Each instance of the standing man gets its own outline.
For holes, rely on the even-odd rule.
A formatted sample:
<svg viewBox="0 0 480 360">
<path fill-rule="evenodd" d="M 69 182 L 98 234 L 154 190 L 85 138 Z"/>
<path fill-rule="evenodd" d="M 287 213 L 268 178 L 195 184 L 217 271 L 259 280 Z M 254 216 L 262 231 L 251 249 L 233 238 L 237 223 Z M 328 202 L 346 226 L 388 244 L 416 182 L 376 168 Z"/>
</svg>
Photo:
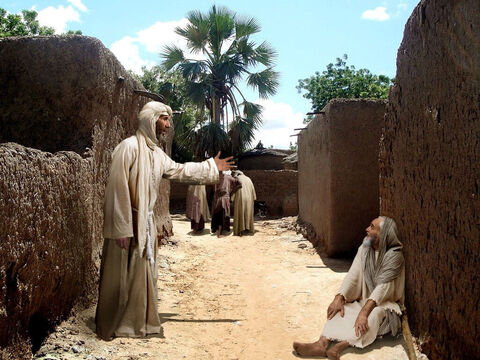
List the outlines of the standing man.
<svg viewBox="0 0 480 360">
<path fill-rule="evenodd" d="M 230 231 L 230 201 L 231 197 L 241 186 L 239 181 L 231 176 L 231 171 L 225 171 L 220 174 L 220 178 L 218 184 L 214 185 L 214 197 L 212 205 L 212 210 L 211 231 L 213 233 L 218 231 L 218 237 L 222 237 L 222 231 Z"/>
<path fill-rule="evenodd" d="M 195 234 L 203 230 L 205 226 L 205 222 L 210 221 L 210 213 L 207 201 L 205 185 L 189 185 L 187 193 L 186 210 L 186 214 L 187 218 L 191 220 L 191 228 Z"/>
<path fill-rule="evenodd" d="M 327 320 L 320 339 L 313 343 L 293 343 L 294 351 L 303 356 L 326 356 L 330 359 L 339 359 L 341 351 L 350 346 L 363 348 L 374 342 L 377 337 L 389 333 L 396 335 L 401 327 L 401 310 L 399 304 L 404 302 L 404 284 L 405 276 L 404 259 L 402 251 L 402 244 L 399 240 L 397 227 L 393 219 L 382 216 L 373 220 L 366 230 L 367 234 L 346 276 L 338 293 L 328 308 L 327 313 Z M 340 342 L 328 349 L 329 344 L 333 339 Z"/>
<path fill-rule="evenodd" d="M 99 293 L 96 315 L 96 331 L 99 337 L 108 340 L 116 336 L 141 337 L 162 332 L 157 307 L 157 237 L 153 211 L 162 177 L 192 183 L 213 183 L 218 181 L 218 172 L 229 169 L 232 165 L 231 158 L 219 159 L 220 152 L 216 157 L 200 163 L 179 164 L 170 159 L 159 146 L 156 132 L 163 134 L 169 129 L 172 112 L 170 107 L 160 102 L 149 102 L 142 109 L 138 116 L 139 124 L 136 134 L 122 141 L 113 151 L 110 172 L 105 192 L 104 217 L 104 242 L 100 272 Z"/>
<path fill-rule="evenodd" d="M 240 181 L 241 187 L 232 197 L 234 210 L 233 233 L 238 236 L 242 236 L 244 232 L 254 232 L 254 202 L 256 199 L 256 195 L 254 186 L 250 178 L 243 174 L 243 172 L 236 170 L 234 173 L 235 178 Z"/>
</svg>

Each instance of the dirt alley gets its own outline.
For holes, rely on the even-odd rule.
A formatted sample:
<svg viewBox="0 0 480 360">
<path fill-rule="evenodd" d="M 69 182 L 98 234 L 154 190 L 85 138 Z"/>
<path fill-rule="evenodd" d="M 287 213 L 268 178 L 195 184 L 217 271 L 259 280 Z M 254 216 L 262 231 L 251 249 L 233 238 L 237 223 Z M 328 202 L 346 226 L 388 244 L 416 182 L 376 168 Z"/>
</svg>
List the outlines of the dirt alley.
<svg viewBox="0 0 480 360">
<path fill-rule="evenodd" d="M 183 215 L 172 215 L 175 245 L 165 245 L 160 248 L 159 263 L 159 306 L 164 332 L 163 337 L 157 336 L 141 339 L 118 338 L 108 342 L 98 339 L 94 332 L 95 305 L 60 324 L 54 333 L 50 335 L 36 355 L 36 359 L 87 359 L 91 360 L 112 359 L 274 359 L 298 359 L 292 351 L 293 340 L 314 341 L 318 338 L 326 318 L 326 311 L 350 265 L 349 261 L 328 259 L 319 256 L 309 243 L 294 231 L 295 218 L 256 221 L 256 233 L 251 236 L 236 237 L 231 235 L 219 239 L 206 230 L 200 235 L 192 235 L 189 222 Z M 341 358 L 345 360 L 354 359 L 384 360 L 389 359 L 408 359 L 405 351 L 403 338 L 387 336 L 366 349 L 348 349 Z"/>
</svg>

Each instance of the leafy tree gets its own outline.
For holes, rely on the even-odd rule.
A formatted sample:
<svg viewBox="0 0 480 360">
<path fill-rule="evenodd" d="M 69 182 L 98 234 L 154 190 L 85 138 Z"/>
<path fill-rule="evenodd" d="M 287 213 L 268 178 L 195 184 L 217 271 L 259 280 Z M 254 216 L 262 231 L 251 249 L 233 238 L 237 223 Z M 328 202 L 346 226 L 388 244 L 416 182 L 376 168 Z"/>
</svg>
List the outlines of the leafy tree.
<svg viewBox="0 0 480 360">
<path fill-rule="evenodd" d="M 7 14 L 6 10 L 0 7 L 0 37 L 19 36 L 44 35 L 54 35 L 54 29 L 50 27 L 40 26 L 38 20 L 36 20 L 37 12 L 33 10 L 22 10 L 21 14 Z"/>
<path fill-rule="evenodd" d="M 48 35 L 53 35 L 55 32 L 54 28 L 40 25 L 37 19 L 38 13 L 33 10 L 22 10 L 20 14 L 8 14 L 6 10 L 0 7 L 0 38 L 14 36 L 33 36 L 37 35 L 41 36 Z M 82 35 L 81 30 L 69 30 L 66 34 Z"/>
<path fill-rule="evenodd" d="M 307 79 L 299 80 L 299 84 L 296 88 L 300 94 L 304 90 L 307 92 L 302 96 L 312 101 L 312 111 L 320 111 L 332 98 L 368 98 L 383 99 L 387 98 L 389 89 L 394 80 L 384 75 L 374 75 L 367 69 L 362 69 L 356 70 L 355 66 L 345 64 L 348 57 L 345 53 L 342 58 L 337 58 L 335 64 L 331 63 L 327 65 L 327 69 L 320 74 L 319 72 Z M 303 121 L 308 123 L 311 119 L 307 118 Z"/>
<path fill-rule="evenodd" d="M 273 63 L 276 53 L 266 42 L 256 44 L 250 37 L 260 31 L 260 26 L 254 18 L 242 18 L 226 8 L 218 8 L 214 5 L 206 14 L 194 10 L 187 15 L 188 25 L 176 28 L 176 33 L 185 38 L 190 53 L 203 55 L 203 59 L 191 59 L 176 45 L 166 46 L 162 55 L 165 70 L 178 69 L 186 81 L 188 95 L 192 102 L 208 112 L 209 122 L 197 131 L 197 151 L 213 155 L 219 150 L 228 150 L 235 154 L 245 149 L 253 139 L 254 132 L 262 123 L 261 115 L 262 107 L 246 100 L 238 86 L 244 75 L 248 85 L 258 90 L 260 97 L 265 98 L 275 93 L 278 85 L 278 73 L 273 70 Z M 256 72 L 251 70 L 263 66 L 263 70 Z M 231 112 L 232 118 L 228 118 Z"/>
</svg>

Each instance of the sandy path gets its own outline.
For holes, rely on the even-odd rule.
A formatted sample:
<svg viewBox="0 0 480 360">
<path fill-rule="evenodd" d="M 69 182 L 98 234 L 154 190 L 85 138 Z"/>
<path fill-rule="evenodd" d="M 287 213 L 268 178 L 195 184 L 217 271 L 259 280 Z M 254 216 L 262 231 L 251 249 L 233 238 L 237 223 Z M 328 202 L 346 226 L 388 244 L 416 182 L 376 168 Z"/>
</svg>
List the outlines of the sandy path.
<svg viewBox="0 0 480 360">
<path fill-rule="evenodd" d="M 178 246 L 163 246 L 160 251 L 159 270 L 159 310 L 163 321 L 164 337 L 152 337 L 145 339 L 118 339 L 108 342 L 101 341 L 95 336 L 93 323 L 94 307 L 86 310 L 60 325 L 37 354 L 37 358 L 50 359 L 253 359 L 297 359 L 291 348 L 292 340 L 312 341 L 317 339 L 326 318 L 326 310 L 350 265 L 344 261 L 326 260 L 327 267 L 308 242 L 298 242 L 300 236 L 284 227 L 290 222 L 282 219 L 256 222 L 257 231 L 253 236 L 235 237 L 231 235 L 220 239 L 206 232 L 198 237 L 190 233 L 189 223 L 183 216 L 173 216 L 174 230 Z M 366 350 L 351 349 L 345 352 L 341 359 L 407 359 L 402 338 L 385 337 Z M 309 246 L 305 249 L 298 248 L 299 243 Z"/>
</svg>

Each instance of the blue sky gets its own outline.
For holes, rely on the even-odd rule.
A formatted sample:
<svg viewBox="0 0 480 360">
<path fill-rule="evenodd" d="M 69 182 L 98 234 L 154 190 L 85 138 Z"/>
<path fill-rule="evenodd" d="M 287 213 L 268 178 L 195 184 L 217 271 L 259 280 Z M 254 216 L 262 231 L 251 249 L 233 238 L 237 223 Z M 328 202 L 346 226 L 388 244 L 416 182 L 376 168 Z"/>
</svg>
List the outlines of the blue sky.
<svg viewBox="0 0 480 360">
<path fill-rule="evenodd" d="M 311 76 L 317 71 L 323 71 L 326 65 L 345 53 L 349 56 L 348 63 L 360 68 L 367 68 L 376 74 L 395 76 L 397 50 L 402 40 L 405 23 L 417 4 L 417 0 L 238 0 L 218 2 L 209 0 L 143 1 L 56 0 L 20 1 L 6 0 L 0 6 L 13 14 L 23 9 L 36 9 L 41 24 L 55 27 L 58 33 L 68 30 L 82 30 L 83 34 L 100 39 L 117 57 L 125 67 L 138 72 L 142 65 L 149 66 L 160 62 L 158 54 L 164 45 L 180 41 L 173 31 L 176 26 L 185 24 L 185 16 L 191 10 L 207 11 L 212 5 L 225 6 L 240 15 L 255 17 L 263 29 L 254 39 L 259 43 L 265 40 L 278 52 L 276 70 L 280 72 L 280 86 L 276 95 L 267 100 L 258 100 L 264 107 L 264 125 L 257 135 L 256 140 L 261 140 L 267 146 L 272 145 L 277 148 L 287 148 L 290 142 L 297 138 L 289 136 L 297 132 L 292 129 L 302 127 L 303 116 L 312 109 L 310 102 L 302 97 L 295 88 L 299 80 Z M 258 95 L 251 91 L 247 91 L 249 100 L 257 101 Z"/>
</svg>

